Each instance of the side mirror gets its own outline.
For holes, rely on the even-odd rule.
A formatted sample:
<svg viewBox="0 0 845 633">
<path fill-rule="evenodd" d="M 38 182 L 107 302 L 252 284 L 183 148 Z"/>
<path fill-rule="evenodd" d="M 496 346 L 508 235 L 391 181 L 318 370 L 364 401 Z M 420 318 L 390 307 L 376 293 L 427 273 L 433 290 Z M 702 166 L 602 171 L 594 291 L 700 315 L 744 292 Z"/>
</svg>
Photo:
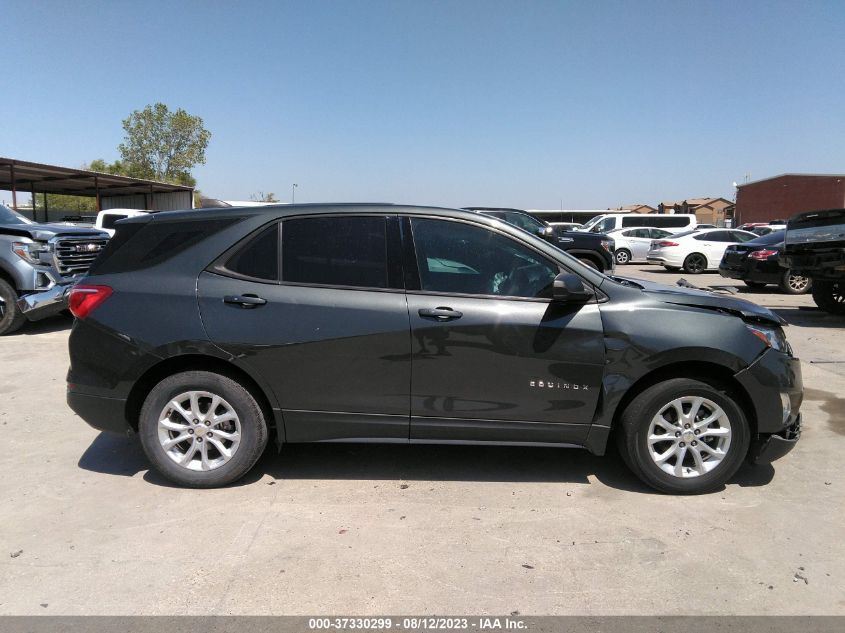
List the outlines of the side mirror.
<svg viewBox="0 0 845 633">
<path fill-rule="evenodd" d="M 593 298 L 594 294 L 592 290 L 585 286 L 583 280 L 577 275 L 570 273 L 560 273 L 555 278 L 553 284 L 553 300 L 560 302 L 586 302 Z"/>
</svg>

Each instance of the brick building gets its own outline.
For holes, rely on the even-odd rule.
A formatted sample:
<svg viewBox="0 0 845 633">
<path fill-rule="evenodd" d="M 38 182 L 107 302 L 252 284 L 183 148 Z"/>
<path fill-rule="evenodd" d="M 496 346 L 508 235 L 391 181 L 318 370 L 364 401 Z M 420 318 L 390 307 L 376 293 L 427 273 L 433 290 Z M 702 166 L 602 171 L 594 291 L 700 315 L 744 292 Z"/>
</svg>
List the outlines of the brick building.
<svg viewBox="0 0 845 633">
<path fill-rule="evenodd" d="M 770 178 L 738 185 L 737 189 L 735 225 L 752 222 L 768 222 L 778 219 L 787 219 L 796 213 L 835 208 L 845 208 L 845 175 L 803 174 L 784 174 Z"/>
</svg>

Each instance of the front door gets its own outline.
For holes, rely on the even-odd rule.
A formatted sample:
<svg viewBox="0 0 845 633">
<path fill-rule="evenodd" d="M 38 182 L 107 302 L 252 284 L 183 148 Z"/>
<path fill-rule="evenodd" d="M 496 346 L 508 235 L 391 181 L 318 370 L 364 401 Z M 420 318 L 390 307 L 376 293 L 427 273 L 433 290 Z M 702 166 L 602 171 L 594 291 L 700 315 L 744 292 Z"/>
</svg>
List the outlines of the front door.
<svg viewBox="0 0 845 633">
<path fill-rule="evenodd" d="M 575 305 L 551 302 L 551 285 L 561 267 L 527 244 L 487 226 L 453 220 L 417 217 L 404 221 L 405 239 L 415 244 L 415 255 L 405 268 L 416 268 L 409 283 L 408 302 L 412 334 L 411 439 L 423 441 L 576 442 L 583 440 L 594 415 L 600 391 L 605 355 L 601 318 L 596 303 Z"/>
<path fill-rule="evenodd" d="M 198 292 L 202 319 L 211 340 L 261 376 L 271 387 L 281 405 L 287 442 L 345 439 L 408 441 L 410 372 L 408 311 L 400 273 L 388 266 L 388 251 L 396 261 L 400 256 L 398 220 L 395 216 L 334 216 L 292 218 L 281 223 L 281 267 L 279 263 L 279 223 L 275 223 L 245 242 L 199 278 Z"/>
</svg>

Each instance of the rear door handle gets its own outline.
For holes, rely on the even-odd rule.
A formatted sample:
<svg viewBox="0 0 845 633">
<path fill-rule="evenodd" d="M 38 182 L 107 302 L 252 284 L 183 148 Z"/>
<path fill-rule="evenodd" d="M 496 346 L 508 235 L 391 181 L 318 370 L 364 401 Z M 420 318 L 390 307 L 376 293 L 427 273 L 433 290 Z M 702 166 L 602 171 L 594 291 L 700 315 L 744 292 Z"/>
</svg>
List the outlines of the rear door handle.
<svg viewBox="0 0 845 633">
<path fill-rule="evenodd" d="M 448 307 L 439 307 L 432 309 L 419 309 L 418 313 L 420 317 L 434 319 L 438 321 L 449 321 L 458 319 L 462 317 L 463 313 L 452 309 Z"/>
<path fill-rule="evenodd" d="M 238 305 L 244 308 L 254 308 L 266 304 L 266 300 L 253 294 L 245 294 L 243 295 L 228 295 L 224 297 L 224 303 L 234 305 Z"/>
</svg>

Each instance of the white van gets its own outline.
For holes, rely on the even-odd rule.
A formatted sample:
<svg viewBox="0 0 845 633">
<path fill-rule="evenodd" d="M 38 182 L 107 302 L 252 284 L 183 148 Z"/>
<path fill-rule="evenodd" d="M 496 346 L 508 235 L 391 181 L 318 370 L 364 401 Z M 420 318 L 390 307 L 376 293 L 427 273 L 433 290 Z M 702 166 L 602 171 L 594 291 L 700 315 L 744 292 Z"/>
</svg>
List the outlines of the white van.
<svg viewBox="0 0 845 633">
<path fill-rule="evenodd" d="M 104 210 L 98 213 L 94 227 L 105 232 L 114 237 L 115 231 L 114 225 L 118 220 L 147 214 L 150 212 L 136 209 L 125 209 L 116 208 L 112 209 Z"/>
<path fill-rule="evenodd" d="M 603 214 L 593 218 L 585 224 L 583 228 L 577 230 L 600 233 L 605 233 L 617 229 L 635 227 L 650 227 L 664 229 L 672 233 L 676 233 L 696 228 L 697 223 L 696 216 L 692 214 L 664 214 L 612 213 L 610 214 Z"/>
</svg>

